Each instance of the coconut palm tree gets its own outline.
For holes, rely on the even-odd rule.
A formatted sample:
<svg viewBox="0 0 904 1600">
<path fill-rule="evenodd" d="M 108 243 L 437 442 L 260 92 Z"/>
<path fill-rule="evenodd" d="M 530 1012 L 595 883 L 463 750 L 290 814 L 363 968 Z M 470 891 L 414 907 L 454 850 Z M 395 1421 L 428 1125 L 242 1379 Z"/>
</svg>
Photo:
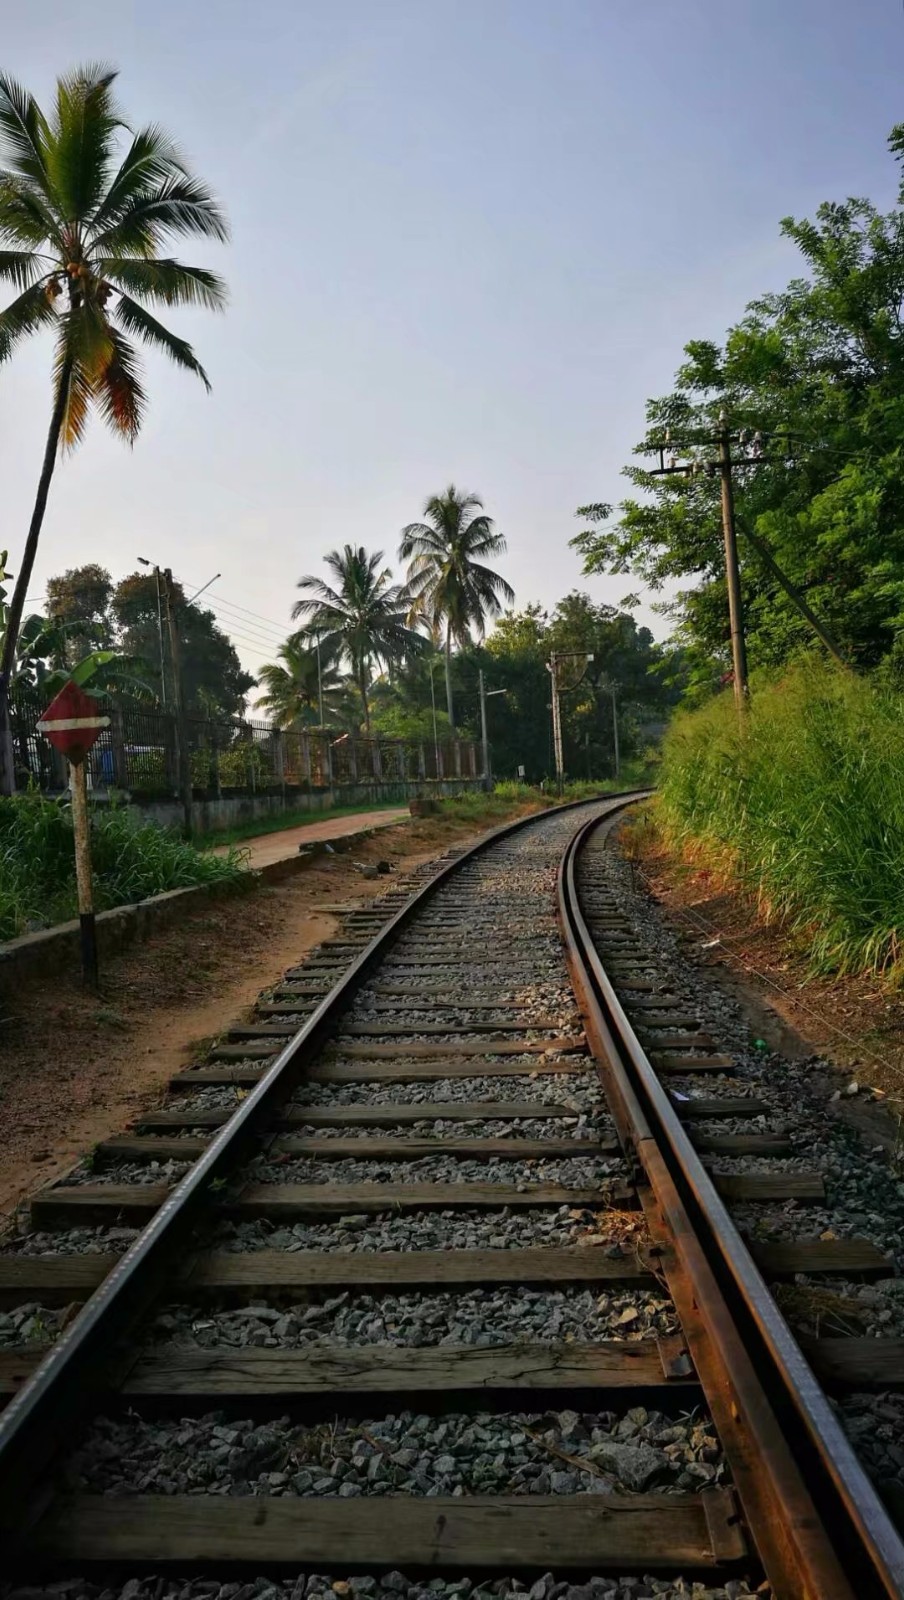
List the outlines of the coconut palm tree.
<svg viewBox="0 0 904 1600">
<path fill-rule="evenodd" d="M 278 662 L 265 664 L 259 671 L 259 684 L 267 691 L 257 699 L 256 705 L 270 712 L 279 728 L 286 729 L 295 726 L 321 724 L 321 695 L 325 709 L 333 709 L 341 682 L 340 675 L 331 656 L 321 648 L 319 666 L 317 649 L 308 642 L 305 633 L 295 633 L 277 650 Z"/>
<path fill-rule="evenodd" d="M 514 603 L 514 589 L 497 573 L 482 563 L 505 552 L 506 538 L 494 531 L 493 520 L 483 513 L 482 501 L 473 494 L 461 493 L 451 484 L 444 494 L 429 498 L 424 509 L 425 521 L 407 525 L 402 531 L 398 557 L 408 562 L 407 583 L 413 599 L 408 620 L 423 619 L 428 625 L 436 643 L 444 640 L 447 707 L 450 726 L 455 731 L 451 667 L 452 645 L 466 646 L 475 631 L 480 639 L 484 637 L 486 617 L 498 615 L 504 603 Z"/>
<path fill-rule="evenodd" d="M 334 588 L 311 574 L 301 578 L 297 587 L 307 593 L 293 607 L 292 618 L 306 617 L 309 631 L 319 635 L 322 649 L 347 659 L 361 699 L 366 733 L 370 733 L 369 689 L 374 665 L 389 666 L 425 646 L 425 640 L 405 622 L 412 600 L 406 588 L 393 583 L 390 569 L 383 566 L 383 551 L 369 552 L 362 546 L 356 547 L 346 544 L 342 551 L 332 550 L 323 559 L 337 581 Z"/>
<path fill-rule="evenodd" d="M 114 70 L 88 65 L 59 80 L 53 109 L 46 115 L 31 94 L 8 77 L 0 76 L 0 273 L 19 293 L 0 314 L 0 363 L 8 359 L 25 336 L 47 329 L 54 336 L 53 403 L 35 502 L 9 613 L 0 666 L 0 766 L 7 742 L 9 678 L 57 454 L 80 443 L 91 409 L 96 409 L 116 434 L 132 443 L 140 429 L 146 403 L 136 340 L 159 350 L 210 388 L 206 373 L 189 345 L 152 316 L 146 305 L 195 305 L 217 310 L 226 303 L 223 281 L 206 269 L 187 266 L 161 252 L 175 236 L 197 236 L 225 241 L 227 228 L 222 210 L 206 186 L 193 177 L 173 144 L 157 126 L 130 131 L 113 99 Z"/>
</svg>

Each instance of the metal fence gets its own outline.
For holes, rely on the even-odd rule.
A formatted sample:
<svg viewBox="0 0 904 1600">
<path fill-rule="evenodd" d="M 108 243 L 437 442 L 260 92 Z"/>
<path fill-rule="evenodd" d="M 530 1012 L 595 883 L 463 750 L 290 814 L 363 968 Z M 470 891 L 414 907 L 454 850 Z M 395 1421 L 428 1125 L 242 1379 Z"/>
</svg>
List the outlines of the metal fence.
<svg viewBox="0 0 904 1600">
<path fill-rule="evenodd" d="M 360 736 L 328 730 L 280 730 L 262 721 L 186 717 L 182 723 L 193 792 L 210 798 L 238 792 L 299 790 L 303 792 L 376 784 L 431 782 L 440 779 L 477 779 L 482 773 L 480 745 L 470 740 L 419 741 Z M 179 794 L 179 726 L 173 713 L 107 699 L 99 707 L 111 720 L 89 755 L 89 777 L 93 788 L 122 790 L 146 797 L 168 797 Z M 44 699 L 29 690 L 14 691 L 11 707 L 17 787 L 35 784 L 44 791 L 63 790 L 68 782 L 65 762 L 36 728 L 45 708 Z"/>
</svg>

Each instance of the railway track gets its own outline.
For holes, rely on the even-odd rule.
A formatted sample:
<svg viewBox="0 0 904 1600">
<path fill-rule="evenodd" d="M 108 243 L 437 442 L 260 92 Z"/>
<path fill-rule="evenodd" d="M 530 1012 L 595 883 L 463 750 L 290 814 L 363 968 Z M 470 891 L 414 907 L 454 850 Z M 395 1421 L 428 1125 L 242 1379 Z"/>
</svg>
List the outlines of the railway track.
<svg viewBox="0 0 904 1600">
<path fill-rule="evenodd" d="M 879 1251 L 856 1239 L 746 1248 L 725 1206 L 819 1198 L 819 1174 L 761 1170 L 782 1139 L 736 1131 L 756 1102 L 731 1092 L 730 1065 L 642 947 L 598 868 L 605 835 L 625 796 L 509 826 L 412 888 L 356 913 L 195 1067 L 173 1080 L 169 1102 L 31 1201 L 31 1233 L 0 1255 L 0 1305 L 28 1308 L 25 1329 L 61 1337 L 0 1350 L 0 1520 L 10 1580 L 40 1594 L 217 1597 L 507 1594 L 523 1587 L 536 1600 L 765 1593 L 828 1600 L 904 1594 L 904 1550 L 812 1370 L 852 1376 L 863 1353 L 815 1340 L 806 1364 L 767 1287 L 796 1273 L 889 1271 Z"/>
</svg>

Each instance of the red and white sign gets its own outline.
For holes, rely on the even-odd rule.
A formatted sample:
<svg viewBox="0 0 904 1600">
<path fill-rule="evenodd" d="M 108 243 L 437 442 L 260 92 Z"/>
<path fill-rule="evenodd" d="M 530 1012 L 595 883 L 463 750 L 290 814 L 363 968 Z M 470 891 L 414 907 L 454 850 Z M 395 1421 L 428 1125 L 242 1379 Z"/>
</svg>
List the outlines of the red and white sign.
<svg viewBox="0 0 904 1600">
<path fill-rule="evenodd" d="M 64 686 L 46 709 L 43 719 L 37 723 L 37 727 L 57 749 L 75 763 L 81 762 L 95 743 L 102 729 L 109 725 L 110 718 L 99 713 L 96 701 L 71 680 Z"/>
</svg>

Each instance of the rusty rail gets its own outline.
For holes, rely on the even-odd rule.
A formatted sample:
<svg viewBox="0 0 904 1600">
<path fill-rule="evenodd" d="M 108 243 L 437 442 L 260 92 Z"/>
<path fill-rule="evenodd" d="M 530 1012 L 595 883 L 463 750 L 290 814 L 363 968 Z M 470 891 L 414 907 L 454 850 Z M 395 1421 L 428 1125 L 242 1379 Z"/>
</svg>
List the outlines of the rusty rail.
<svg viewBox="0 0 904 1600">
<path fill-rule="evenodd" d="M 904 1596 L 904 1546 L 681 1124 L 607 977 L 581 910 L 576 866 L 596 829 L 611 829 L 616 819 L 592 818 L 573 838 L 559 867 L 558 912 L 571 977 L 584 1015 L 588 1038 L 624 1144 L 636 1162 L 643 1201 L 656 1251 L 729 1462 L 752 1537 L 778 1600 L 877 1600 Z"/>
</svg>

